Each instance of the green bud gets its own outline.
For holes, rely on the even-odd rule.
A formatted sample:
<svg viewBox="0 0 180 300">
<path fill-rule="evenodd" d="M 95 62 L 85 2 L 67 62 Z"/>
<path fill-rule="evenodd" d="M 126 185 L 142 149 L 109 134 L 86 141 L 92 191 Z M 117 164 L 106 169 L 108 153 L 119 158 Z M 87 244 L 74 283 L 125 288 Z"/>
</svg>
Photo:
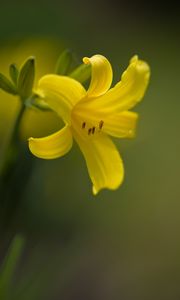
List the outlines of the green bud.
<svg viewBox="0 0 180 300">
<path fill-rule="evenodd" d="M 29 57 L 25 62 L 21 68 L 20 71 L 18 79 L 18 84 L 17 82 L 18 88 L 18 92 L 20 96 L 22 99 L 23 100 L 27 99 L 30 95 L 31 97 L 34 82 L 35 72 L 35 58 L 33 57 Z"/>
<path fill-rule="evenodd" d="M 26 99 L 25 103 L 26 107 L 34 109 L 39 109 L 43 111 L 51 111 L 51 109 L 45 101 L 38 96 L 40 95 L 34 94 L 32 96 Z"/>
<path fill-rule="evenodd" d="M 17 68 L 16 64 L 11 64 L 9 68 L 9 74 L 11 78 L 15 85 L 17 85 L 17 82 L 19 74 L 19 70 Z"/>
<path fill-rule="evenodd" d="M 59 57 L 57 61 L 55 69 L 55 73 L 61 75 L 66 75 L 68 72 L 73 60 L 73 56 L 71 51 L 67 49 L 68 50 L 64 50 Z"/>
<path fill-rule="evenodd" d="M 15 87 L 8 78 L 7 78 L 2 74 L 0 72 L 0 88 L 8 93 L 15 95 L 17 94 L 16 88 Z"/>
<path fill-rule="evenodd" d="M 70 77 L 80 82 L 81 83 L 83 83 L 89 79 L 91 75 L 91 65 L 82 64 L 76 68 L 73 72 L 69 74 Z"/>
</svg>

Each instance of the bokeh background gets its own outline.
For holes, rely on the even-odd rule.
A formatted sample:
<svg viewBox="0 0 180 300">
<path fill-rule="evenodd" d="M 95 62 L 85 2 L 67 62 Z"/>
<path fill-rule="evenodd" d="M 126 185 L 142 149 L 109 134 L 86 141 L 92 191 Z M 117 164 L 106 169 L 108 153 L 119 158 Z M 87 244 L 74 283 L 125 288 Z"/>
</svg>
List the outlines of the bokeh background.
<svg viewBox="0 0 180 300">
<path fill-rule="evenodd" d="M 140 115 L 137 138 L 133 140 L 117 140 L 116 142 L 124 161 L 126 174 L 124 184 L 116 192 L 102 191 L 95 198 L 91 193 L 91 185 L 82 155 L 76 146 L 63 158 L 52 161 L 44 161 L 33 158 L 33 172 L 26 186 L 23 197 L 16 207 L 13 216 L 7 220 L 8 229 L 2 226 L 0 242 L 0 259 L 2 263 L 13 236 L 17 233 L 22 233 L 26 240 L 24 252 L 15 275 L 11 299 L 28 300 L 34 299 L 89 300 L 101 299 L 106 300 L 156 299 L 171 300 L 180 299 L 180 190 L 179 186 L 180 170 L 180 141 L 179 137 L 180 125 L 180 58 L 180 25 L 178 9 L 173 2 L 161 6 L 151 1 L 87 1 L 75 0 L 65 1 L 52 0 L 26 1 L 10 0 L 1 2 L 0 19 L 0 72 L 7 74 L 9 63 L 16 62 L 19 66 L 28 55 L 37 56 L 37 78 L 46 73 L 54 71 L 54 66 L 61 50 L 71 48 L 77 54 L 77 59 L 98 53 L 105 55 L 112 62 L 115 83 L 133 55 L 137 54 L 151 65 L 152 74 L 149 88 L 143 102 L 135 109 Z M 30 111 L 25 113 L 19 133 L 24 141 L 30 136 L 43 136 L 59 128 L 59 121 L 55 114 Z M 17 99 L 0 91 L 0 149 L 1 161 L 18 106 Z M 19 190 L 23 184 L 23 180 L 19 183 Z"/>
</svg>

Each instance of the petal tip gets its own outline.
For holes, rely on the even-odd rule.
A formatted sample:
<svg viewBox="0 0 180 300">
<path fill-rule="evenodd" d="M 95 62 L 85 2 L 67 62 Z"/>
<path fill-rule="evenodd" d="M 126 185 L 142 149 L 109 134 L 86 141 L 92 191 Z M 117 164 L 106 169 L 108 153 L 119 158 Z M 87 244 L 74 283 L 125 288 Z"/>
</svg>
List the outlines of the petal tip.
<svg viewBox="0 0 180 300">
<path fill-rule="evenodd" d="M 88 57 L 84 57 L 83 60 L 84 64 L 90 64 L 90 59 Z"/>
<path fill-rule="evenodd" d="M 89 88 L 87 92 L 91 97 L 97 97 L 101 95 L 102 95 L 108 91 L 111 85 L 113 76 L 112 68 L 110 63 L 107 59 L 107 58 L 99 54 L 97 54 L 90 57 L 91 58 L 85 57 L 83 58 L 83 62 L 86 64 L 91 64 L 92 68 L 91 73 L 91 80 Z"/>
<path fill-rule="evenodd" d="M 138 59 L 138 55 L 137 58 L 137 59 L 132 58 L 131 64 L 132 63 L 136 63 L 135 66 L 137 71 L 140 73 L 144 74 L 144 78 L 147 80 L 149 80 L 150 74 L 150 67 L 147 62 L 142 60 Z"/>
<path fill-rule="evenodd" d="M 138 55 L 134 55 L 130 60 L 130 64 L 131 63 L 138 61 Z"/>
<path fill-rule="evenodd" d="M 124 180 L 124 168 L 123 171 L 120 175 L 119 178 L 116 183 L 110 184 L 105 185 L 98 188 L 97 186 L 93 185 L 92 188 L 92 192 L 95 197 L 101 190 L 105 189 L 113 191 L 117 190 L 122 184 Z"/>
<path fill-rule="evenodd" d="M 92 192 L 95 197 L 98 193 L 99 191 L 99 189 L 98 191 L 94 185 L 92 188 Z"/>
<path fill-rule="evenodd" d="M 34 151 L 34 138 L 30 137 L 29 139 L 28 137 L 28 146 L 31 153 L 36 156 L 35 152 Z"/>
</svg>

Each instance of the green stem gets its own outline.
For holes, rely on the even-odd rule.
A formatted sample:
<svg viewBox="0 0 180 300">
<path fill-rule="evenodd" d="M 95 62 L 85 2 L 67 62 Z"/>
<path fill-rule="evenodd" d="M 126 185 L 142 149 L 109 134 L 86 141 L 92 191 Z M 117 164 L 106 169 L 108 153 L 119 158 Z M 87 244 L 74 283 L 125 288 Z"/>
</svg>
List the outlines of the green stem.
<svg viewBox="0 0 180 300">
<path fill-rule="evenodd" d="M 12 142 L 15 142 L 19 140 L 18 136 L 20 123 L 25 110 L 25 107 L 22 103 L 18 114 L 16 120 L 13 132 L 12 133 Z"/>
<path fill-rule="evenodd" d="M 24 248 L 24 238 L 20 235 L 16 235 L 13 240 L 9 250 L 3 262 L 3 264 L 0 269 L 0 299 L 6 300 L 7 299 L 11 299 L 11 290 L 13 277 L 23 250 Z"/>
<path fill-rule="evenodd" d="M 1 171 L 0 180 L 0 219 L 2 227 L 7 227 L 11 226 L 16 211 L 19 206 L 22 196 L 26 188 L 27 182 L 31 173 L 31 162 L 27 153 L 26 148 L 19 138 L 19 128 L 22 117 L 26 106 L 22 105 L 17 116 L 14 126 L 12 130 L 10 138 L 5 155 Z"/>
<path fill-rule="evenodd" d="M 18 137 L 19 128 L 22 117 L 25 110 L 25 107 L 22 103 L 19 110 L 19 111 L 16 118 L 15 122 L 12 127 L 12 129 L 10 135 L 9 141 L 6 143 L 8 144 L 6 147 L 5 155 L 4 159 L 1 159 L 0 171 L 0 175 L 1 181 L 5 170 L 7 171 L 6 168 L 7 164 L 9 165 L 8 168 L 8 169 L 11 167 L 12 161 L 10 163 L 9 160 L 10 153 L 12 149 L 17 150 L 16 148 L 18 147 L 19 141 L 19 135 Z"/>
</svg>

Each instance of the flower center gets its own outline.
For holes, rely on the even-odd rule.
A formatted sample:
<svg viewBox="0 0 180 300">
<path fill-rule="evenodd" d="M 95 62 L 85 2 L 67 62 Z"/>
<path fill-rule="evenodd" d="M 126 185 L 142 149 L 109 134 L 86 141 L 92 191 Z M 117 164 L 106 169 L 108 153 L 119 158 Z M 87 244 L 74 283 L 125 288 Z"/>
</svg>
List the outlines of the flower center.
<svg viewBox="0 0 180 300">
<path fill-rule="evenodd" d="M 72 127 L 79 132 L 80 135 L 84 136 L 84 138 L 89 137 L 95 137 L 102 132 L 105 124 L 104 118 L 95 111 L 87 110 L 82 106 L 78 105 L 76 105 L 72 111 L 71 116 L 72 123 Z"/>
<path fill-rule="evenodd" d="M 90 126 L 86 123 L 88 122 L 83 121 L 81 126 L 82 130 L 87 132 L 88 135 L 93 135 L 100 132 L 102 130 L 104 123 L 104 121 L 102 120 L 100 120 L 97 126 Z"/>
</svg>

